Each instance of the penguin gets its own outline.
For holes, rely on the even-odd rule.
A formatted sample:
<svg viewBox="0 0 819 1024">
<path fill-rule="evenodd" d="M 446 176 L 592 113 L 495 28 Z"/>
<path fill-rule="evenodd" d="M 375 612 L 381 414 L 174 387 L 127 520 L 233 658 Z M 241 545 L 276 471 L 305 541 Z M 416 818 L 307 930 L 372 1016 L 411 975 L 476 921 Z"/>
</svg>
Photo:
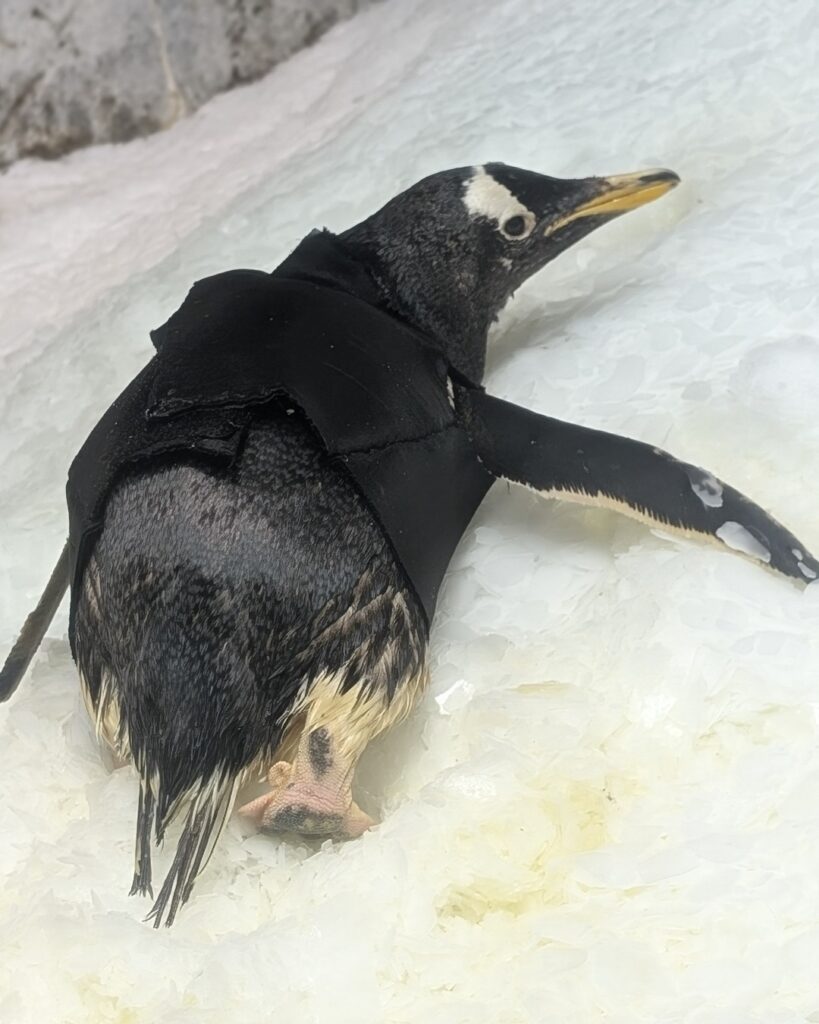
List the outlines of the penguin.
<svg viewBox="0 0 819 1024">
<path fill-rule="evenodd" d="M 819 565 L 803 544 L 761 508 L 712 474 L 648 444 L 540 415 L 492 396 L 482 387 L 488 329 L 520 284 L 589 232 L 669 192 L 680 180 L 671 170 L 563 180 L 496 162 L 444 171 L 425 178 L 343 233 L 312 231 L 275 271 L 233 270 L 197 282 L 171 319 L 151 334 L 156 354 L 100 419 L 67 474 L 69 537 L 48 586 L 0 671 L 0 699 L 7 700 L 20 681 L 66 589 L 70 586 L 69 638 L 85 701 L 101 741 L 134 764 L 139 780 L 132 893 L 153 895 L 151 850 L 176 818 L 182 826 L 172 862 L 148 915 L 155 927 L 172 924 L 207 862 L 245 781 L 266 775 L 270 790 L 239 810 L 263 831 L 354 839 L 375 823 L 352 799 L 355 766 L 369 742 L 409 714 L 428 683 L 427 640 L 440 584 L 455 547 L 494 480 L 511 480 L 547 496 L 608 507 L 646 522 L 725 545 L 806 585 L 818 577 Z"/>
</svg>

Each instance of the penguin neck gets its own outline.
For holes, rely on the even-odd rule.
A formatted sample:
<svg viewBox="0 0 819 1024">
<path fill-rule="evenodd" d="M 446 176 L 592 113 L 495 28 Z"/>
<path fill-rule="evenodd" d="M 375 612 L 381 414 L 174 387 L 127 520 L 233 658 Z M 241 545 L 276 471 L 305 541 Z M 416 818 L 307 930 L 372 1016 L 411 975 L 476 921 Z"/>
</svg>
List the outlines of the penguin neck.
<svg viewBox="0 0 819 1024">
<path fill-rule="evenodd" d="M 326 287 L 339 288 L 383 310 L 425 336 L 458 372 L 479 383 L 484 371 L 487 332 L 494 316 L 475 299 L 476 294 L 487 298 L 475 271 L 452 275 L 450 267 L 441 266 L 441 274 L 432 276 L 420 270 L 415 262 L 390 260 L 366 239 L 347 231 L 342 238 L 324 230 L 310 233 L 275 271 L 273 275 L 312 281 Z"/>
<path fill-rule="evenodd" d="M 458 372 L 478 384 L 483 379 L 488 331 L 507 296 L 498 296 L 495 304 L 489 289 L 483 287 L 479 266 L 460 265 L 456 274 L 445 259 L 430 272 L 429 263 L 402 251 L 393 251 L 368 232 L 366 222 L 343 233 L 337 240 L 360 265 L 366 268 L 379 293 L 379 305 L 426 337 Z"/>
<path fill-rule="evenodd" d="M 394 314 L 406 323 L 423 333 L 457 371 L 476 383 L 480 383 L 484 374 L 488 330 L 494 318 L 491 313 L 483 311 L 475 301 L 472 287 L 462 293 L 453 282 L 442 275 L 442 281 L 431 282 L 423 275 L 412 272 L 394 276 L 384 264 L 374 264 L 371 268 L 372 275 Z"/>
</svg>

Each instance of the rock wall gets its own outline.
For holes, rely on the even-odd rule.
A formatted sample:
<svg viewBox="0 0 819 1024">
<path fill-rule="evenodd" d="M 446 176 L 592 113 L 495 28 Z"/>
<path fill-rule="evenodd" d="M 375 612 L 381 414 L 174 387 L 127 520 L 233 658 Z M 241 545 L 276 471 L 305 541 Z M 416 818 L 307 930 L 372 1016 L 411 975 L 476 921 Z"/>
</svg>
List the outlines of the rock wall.
<svg viewBox="0 0 819 1024">
<path fill-rule="evenodd" d="M 373 0 L 0 0 L 0 168 L 23 156 L 55 157 L 92 142 L 119 142 L 165 128 L 225 88 L 258 78 L 281 60 L 318 38 L 327 28 Z"/>
</svg>

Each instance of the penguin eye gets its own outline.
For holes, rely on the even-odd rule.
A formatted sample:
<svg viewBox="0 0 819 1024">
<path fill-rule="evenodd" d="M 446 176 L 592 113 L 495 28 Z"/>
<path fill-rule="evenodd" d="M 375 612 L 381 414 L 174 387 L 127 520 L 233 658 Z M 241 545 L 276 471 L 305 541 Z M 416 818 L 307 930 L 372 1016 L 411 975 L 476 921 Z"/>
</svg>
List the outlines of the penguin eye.
<svg viewBox="0 0 819 1024">
<path fill-rule="evenodd" d="M 526 231 L 526 222 L 523 216 L 519 215 L 515 215 L 507 220 L 502 226 L 503 232 L 508 236 L 515 238 L 522 236 Z"/>
</svg>

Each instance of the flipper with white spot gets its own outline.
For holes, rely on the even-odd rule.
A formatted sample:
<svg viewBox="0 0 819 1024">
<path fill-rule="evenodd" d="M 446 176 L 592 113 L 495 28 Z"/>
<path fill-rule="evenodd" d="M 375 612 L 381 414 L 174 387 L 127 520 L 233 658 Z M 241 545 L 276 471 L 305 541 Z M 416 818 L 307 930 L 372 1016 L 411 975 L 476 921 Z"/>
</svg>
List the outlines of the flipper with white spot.
<svg viewBox="0 0 819 1024">
<path fill-rule="evenodd" d="M 459 388 L 456 395 L 460 413 L 484 465 L 495 475 L 530 487 L 543 495 L 616 510 L 646 523 L 694 537 L 716 540 L 798 581 L 809 583 L 819 577 L 819 564 L 796 537 L 756 504 L 706 471 L 681 461 L 663 451 L 642 442 L 550 418 L 476 390 Z"/>
</svg>

